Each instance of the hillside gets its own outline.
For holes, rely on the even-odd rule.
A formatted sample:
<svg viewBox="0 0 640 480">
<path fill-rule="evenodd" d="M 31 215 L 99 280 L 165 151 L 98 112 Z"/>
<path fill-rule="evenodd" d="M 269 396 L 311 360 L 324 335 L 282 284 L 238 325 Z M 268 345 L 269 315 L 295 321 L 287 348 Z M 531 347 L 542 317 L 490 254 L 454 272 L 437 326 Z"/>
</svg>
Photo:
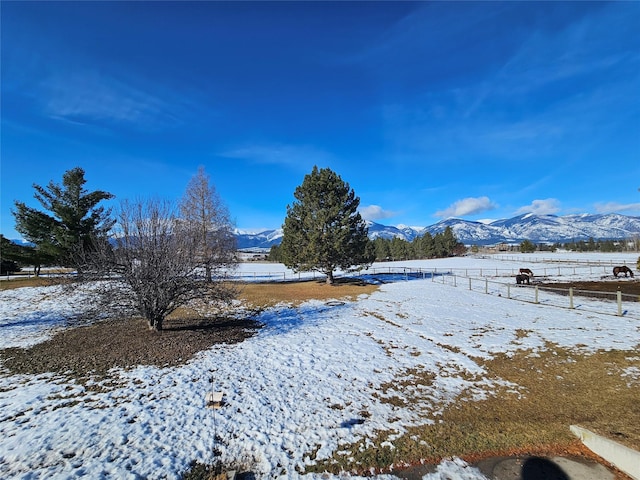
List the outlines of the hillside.
<svg viewBox="0 0 640 480">
<path fill-rule="evenodd" d="M 370 239 L 398 237 L 410 241 L 427 232 L 433 235 L 444 231 L 447 226 L 451 227 L 457 239 L 467 245 L 491 245 L 501 243 L 519 243 L 526 239 L 536 243 L 564 243 L 578 240 L 599 239 L 624 239 L 640 236 L 640 217 L 627 216 L 618 214 L 587 214 L 562 216 L 525 214 L 508 219 L 497 220 L 489 223 L 450 218 L 424 228 L 403 226 L 388 226 L 368 221 Z M 282 229 L 277 229 L 256 233 L 236 232 L 239 248 L 267 248 L 280 243 L 282 236 Z"/>
</svg>

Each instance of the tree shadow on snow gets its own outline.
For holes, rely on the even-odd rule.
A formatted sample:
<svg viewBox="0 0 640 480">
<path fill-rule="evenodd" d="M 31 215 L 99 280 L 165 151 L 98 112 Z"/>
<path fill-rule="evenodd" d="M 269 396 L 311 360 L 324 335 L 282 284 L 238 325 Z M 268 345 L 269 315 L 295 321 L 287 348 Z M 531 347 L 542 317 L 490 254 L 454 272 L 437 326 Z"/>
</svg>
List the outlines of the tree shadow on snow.
<svg viewBox="0 0 640 480">
<path fill-rule="evenodd" d="M 346 302 L 329 301 L 321 304 L 314 303 L 293 308 L 287 308 L 271 309 L 263 313 L 257 320 L 264 325 L 264 334 L 273 335 L 280 335 L 288 333 L 304 326 L 317 325 L 336 316 L 343 309 L 351 308 Z"/>
</svg>

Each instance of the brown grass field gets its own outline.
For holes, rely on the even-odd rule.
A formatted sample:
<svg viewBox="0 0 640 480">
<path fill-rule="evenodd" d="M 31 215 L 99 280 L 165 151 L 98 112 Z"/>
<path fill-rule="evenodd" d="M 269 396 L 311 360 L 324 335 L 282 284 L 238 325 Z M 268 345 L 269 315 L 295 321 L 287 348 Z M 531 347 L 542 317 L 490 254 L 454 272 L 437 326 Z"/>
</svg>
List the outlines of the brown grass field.
<svg viewBox="0 0 640 480">
<path fill-rule="evenodd" d="M 518 393 L 505 390 L 489 394 L 485 400 L 471 400 L 463 395 L 443 410 L 441 415 L 427 420 L 393 441 L 394 450 L 383 445 L 392 432 L 381 431 L 371 445 L 358 444 L 345 447 L 329 461 L 320 463 L 312 470 L 336 472 L 343 470 L 368 472 L 371 467 L 382 472 L 393 463 L 414 464 L 426 459 L 435 463 L 446 457 L 459 456 L 469 461 L 497 455 L 530 454 L 563 454 L 592 456 L 569 431 L 569 425 L 578 424 L 640 451 L 640 388 L 619 374 L 624 368 L 640 368 L 640 355 L 635 352 L 613 350 L 587 354 L 548 344 L 546 350 L 537 356 L 523 350 L 512 356 L 497 355 L 491 360 L 475 359 L 487 372 L 487 376 L 504 379 L 519 385 Z M 140 364 L 173 365 L 186 361 L 198 352 L 218 342 L 240 342 L 261 326 L 253 319 L 201 318 L 182 312 L 167 319 L 165 332 L 157 333 L 148 331 L 143 320 L 111 320 L 65 330 L 49 340 L 28 349 L 2 349 L 0 354 L 4 367 L 13 373 L 36 374 L 47 371 L 70 374 L 79 381 L 85 381 L 90 370 L 95 375 L 108 375 L 108 369 L 117 366 L 125 368 Z M 378 287 L 355 282 L 345 282 L 330 286 L 318 281 L 291 283 L 245 284 L 239 287 L 239 297 L 255 312 L 280 303 L 296 305 L 309 299 L 340 299 L 355 300 L 358 296 L 371 294 Z M 400 385 L 429 385 L 433 380 L 433 373 L 420 370 L 418 355 L 415 367 L 394 381 Z M 3 288 L 43 284 L 33 280 L 1 282 Z M 402 401 L 385 397 L 387 402 Z M 618 479 L 628 478 L 618 472 Z"/>
</svg>

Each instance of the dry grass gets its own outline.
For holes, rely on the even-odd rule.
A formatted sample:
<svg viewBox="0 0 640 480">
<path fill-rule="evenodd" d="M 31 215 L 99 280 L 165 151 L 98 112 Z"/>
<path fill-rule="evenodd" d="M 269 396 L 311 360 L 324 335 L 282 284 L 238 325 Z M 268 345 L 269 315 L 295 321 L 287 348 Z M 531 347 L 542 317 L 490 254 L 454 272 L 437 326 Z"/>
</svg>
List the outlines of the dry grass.
<svg viewBox="0 0 640 480">
<path fill-rule="evenodd" d="M 0 281 L 0 291 L 8 290 L 25 287 L 32 287 L 49 286 L 53 284 L 53 280 L 46 277 L 32 277 L 30 278 L 13 278 L 8 280 L 4 280 Z"/>
<path fill-rule="evenodd" d="M 408 428 L 407 433 L 393 440 L 393 450 L 384 444 L 394 432 L 380 432 L 372 445 L 365 447 L 363 442 L 341 449 L 348 452 L 312 468 L 316 471 L 356 470 L 364 472 L 371 467 L 383 471 L 393 464 L 437 463 L 443 458 L 457 455 L 471 462 L 488 456 L 522 454 L 568 454 L 589 456 L 589 453 L 569 431 L 569 425 L 577 424 L 640 451 L 640 379 L 622 375 L 624 369 L 631 367 L 640 368 L 640 357 L 624 351 L 601 351 L 594 354 L 580 354 L 549 344 L 546 350 L 532 355 L 531 351 L 522 351 L 513 356 L 498 355 L 491 360 L 476 359 L 487 371 L 487 377 L 504 379 L 519 385 L 519 389 L 501 388 L 485 400 L 473 401 L 464 394 L 443 410 L 442 414 L 431 418 L 434 423 Z M 430 385 L 432 377 L 418 371 L 409 371 L 407 377 L 397 379 L 397 385 Z M 396 397 L 384 401 L 397 402 Z"/>
<path fill-rule="evenodd" d="M 0 291 L 14 289 L 24 287 L 36 287 L 52 285 L 66 280 L 65 275 L 73 272 L 73 270 L 68 268 L 59 268 L 55 269 L 48 269 L 39 276 L 38 277 L 32 276 L 27 277 L 11 275 L 7 278 L 3 275 L 0 283 Z M 20 273 L 26 275 L 32 275 L 26 270 Z"/>
<path fill-rule="evenodd" d="M 328 285 L 323 281 L 312 280 L 300 282 L 278 283 L 244 283 L 239 288 L 239 298 L 248 304 L 256 308 L 268 308 L 281 303 L 296 305 L 312 299 L 324 300 L 337 299 L 355 300 L 360 295 L 364 294 L 369 295 L 379 287 L 356 280 L 341 279 L 332 285 Z"/>
</svg>

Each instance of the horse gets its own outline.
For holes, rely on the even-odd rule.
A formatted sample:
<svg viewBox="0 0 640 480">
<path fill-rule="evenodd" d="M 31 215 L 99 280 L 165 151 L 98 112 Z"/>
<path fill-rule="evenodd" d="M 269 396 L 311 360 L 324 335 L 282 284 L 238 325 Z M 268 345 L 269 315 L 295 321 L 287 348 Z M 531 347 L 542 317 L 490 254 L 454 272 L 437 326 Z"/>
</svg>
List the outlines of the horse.
<svg viewBox="0 0 640 480">
<path fill-rule="evenodd" d="M 627 277 L 629 273 L 632 278 L 634 277 L 634 273 L 633 272 L 630 268 L 625 265 L 626 266 L 617 266 L 613 268 L 613 273 L 615 278 L 616 277 L 617 279 L 618 274 L 624 273 L 625 277 Z"/>
<path fill-rule="evenodd" d="M 516 282 L 518 285 L 521 284 L 530 284 L 530 276 L 527 274 L 523 274 L 525 273 L 516 275 Z"/>
<path fill-rule="evenodd" d="M 520 268 L 519 270 L 519 274 L 522 274 L 527 275 L 532 277 L 534 276 L 533 271 L 527 268 Z"/>
</svg>

